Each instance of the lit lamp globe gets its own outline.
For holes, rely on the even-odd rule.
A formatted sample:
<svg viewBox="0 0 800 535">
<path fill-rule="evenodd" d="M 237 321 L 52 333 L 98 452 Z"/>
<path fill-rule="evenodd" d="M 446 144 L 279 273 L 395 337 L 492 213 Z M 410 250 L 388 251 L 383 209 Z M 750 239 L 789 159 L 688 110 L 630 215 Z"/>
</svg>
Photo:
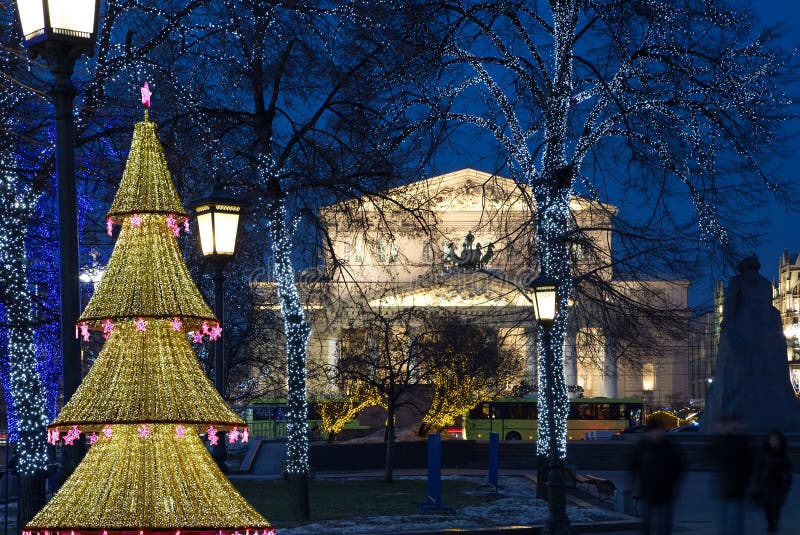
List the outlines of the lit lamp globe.
<svg viewBox="0 0 800 535">
<path fill-rule="evenodd" d="M 215 188 L 211 195 L 205 198 L 194 201 L 189 207 L 195 212 L 200 236 L 201 248 L 204 256 L 210 259 L 227 260 L 234 254 L 240 214 L 242 209 L 243 203 L 233 196 L 226 193 L 219 188 Z"/>
<path fill-rule="evenodd" d="M 546 328 L 551 327 L 555 319 L 557 311 L 557 280 L 546 276 L 540 276 L 530 283 L 529 288 L 535 319 Z"/>
<path fill-rule="evenodd" d="M 33 50 L 46 47 L 51 43 L 57 43 L 65 49 L 74 49 L 76 58 L 82 53 L 92 54 L 97 29 L 99 14 L 99 0 L 17 0 L 17 5 L 24 46 Z"/>
</svg>

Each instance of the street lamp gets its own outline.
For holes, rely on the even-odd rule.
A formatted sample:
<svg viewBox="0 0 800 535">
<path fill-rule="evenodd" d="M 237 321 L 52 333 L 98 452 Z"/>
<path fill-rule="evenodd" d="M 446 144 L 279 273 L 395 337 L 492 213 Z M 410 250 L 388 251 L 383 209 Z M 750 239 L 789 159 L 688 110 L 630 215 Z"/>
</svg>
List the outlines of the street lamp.
<svg viewBox="0 0 800 535">
<path fill-rule="evenodd" d="M 563 475 L 563 463 L 558 452 L 557 441 L 557 431 L 555 425 L 553 390 L 556 384 L 553 376 L 551 331 L 558 311 L 558 302 L 557 297 L 558 281 L 541 274 L 537 279 L 531 282 L 529 287 L 535 320 L 542 326 L 542 347 L 547 359 L 547 365 L 545 369 L 547 384 L 547 390 L 542 394 L 549 397 L 548 426 L 550 450 L 549 455 L 547 485 L 547 494 L 550 512 L 548 522 L 548 534 L 565 534 L 570 532 L 569 520 L 566 513 L 566 488 Z"/>
<path fill-rule="evenodd" d="M 69 400 L 80 384 L 81 378 L 80 344 L 73 334 L 79 316 L 80 300 L 77 209 L 74 152 L 75 148 L 73 106 L 76 91 L 71 79 L 76 61 L 82 54 L 93 55 L 99 15 L 99 0 L 18 0 L 17 5 L 23 44 L 33 57 L 41 56 L 46 60 L 54 79 L 50 93 L 54 100 L 56 127 L 56 167 L 58 187 L 61 320 L 61 334 L 64 405 Z M 64 448 L 63 461 L 64 477 L 68 476 L 77 464 L 81 452 L 76 448 Z"/>
<path fill-rule="evenodd" d="M 214 296 L 214 312 L 223 330 L 223 335 L 214 342 L 214 385 L 221 396 L 225 397 L 224 312 L 224 269 L 234 254 L 239 219 L 243 203 L 235 197 L 226 193 L 217 185 L 210 196 L 193 201 L 189 207 L 195 211 L 200 237 L 201 247 L 204 257 L 213 268 Z M 227 456 L 225 440 L 225 433 L 220 433 L 220 439 L 212 450 L 212 456 L 223 471 L 226 469 L 225 462 Z"/>
<path fill-rule="evenodd" d="M 538 323 L 547 328 L 551 328 L 555 319 L 557 311 L 557 300 L 556 296 L 557 290 L 557 280 L 542 275 L 538 277 L 530 283 L 530 290 L 534 312 L 534 316 Z"/>
</svg>

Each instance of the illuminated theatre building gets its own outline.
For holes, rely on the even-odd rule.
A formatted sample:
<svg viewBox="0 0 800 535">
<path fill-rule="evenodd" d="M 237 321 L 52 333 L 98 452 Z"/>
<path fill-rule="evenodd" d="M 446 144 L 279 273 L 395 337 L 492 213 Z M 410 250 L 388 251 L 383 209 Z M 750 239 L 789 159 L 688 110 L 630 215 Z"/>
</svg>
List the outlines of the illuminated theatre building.
<svg viewBox="0 0 800 535">
<path fill-rule="evenodd" d="M 496 330 L 498 343 L 518 353 L 520 365 L 518 382 L 537 387 L 536 331 L 530 302 L 521 289 L 538 274 L 529 260 L 532 236 L 529 190 L 508 179 L 468 168 L 386 191 L 379 196 L 334 204 L 319 213 L 331 239 L 316 281 L 308 276 L 301 281 L 303 305 L 313 329 L 307 352 L 310 365 L 334 365 L 345 350 L 375 335 L 365 328 L 377 314 L 386 318 L 405 317 L 402 312 L 444 310 Z M 613 397 L 645 396 L 650 405 L 661 407 L 685 403 L 689 397 L 687 340 L 667 339 L 638 351 L 635 360 L 621 355 L 615 340 L 588 319 L 573 315 L 564 348 L 566 384 L 583 395 Z M 610 264 L 611 254 L 611 221 L 617 208 L 574 197 L 570 206 L 577 225 L 589 229 L 584 235 L 593 247 L 571 247 L 576 271 L 600 268 L 601 277 L 623 291 L 647 291 L 671 309 L 687 309 L 687 281 L 635 282 L 614 281 Z M 309 394 L 337 394 L 336 386 L 313 372 L 309 380 Z M 262 283 L 262 295 L 274 292 L 274 286 Z M 405 321 L 397 329 L 414 329 Z M 595 255 L 583 254 L 587 249 L 595 249 Z M 353 213 L 362 219 L 353 225 Z"/>
</svg>

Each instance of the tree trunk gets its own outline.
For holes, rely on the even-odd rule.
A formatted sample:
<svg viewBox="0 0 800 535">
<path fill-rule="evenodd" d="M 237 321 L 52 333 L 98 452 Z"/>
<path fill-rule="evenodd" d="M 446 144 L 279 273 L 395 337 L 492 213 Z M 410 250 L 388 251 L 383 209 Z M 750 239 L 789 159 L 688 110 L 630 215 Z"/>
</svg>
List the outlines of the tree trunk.
<svg viewBox="0 0 800 535">
<path fill-rule="evenodd" d="M 286 471 L 289 482 L 291 519 L 295 521 L 304 521 L 309 519 L 309 511 L 308 476 L 310 471 L 307 414 L 306 379 L 306 346 L 310 330 L 301 305 L 299 294 L 296 284 L 291 256 L 292 237 L 287 225 L 285 205 L 279 193 L 272 205 L 269 220 L 274 260 L 274 274 L 278 284 L 278 291 L 286 336 L 288 393 L 287 400 L 288 417 L 287 422 L 287 458 Z"/>
<path fill-rule="evenodd" d="M 384 482 L 389 483 L 393 482 L 393 474 L 394 450 L 393 445 L 395 437 L 395 413 L 393 404 L 390 403 L 387 412 L 387 417 L 385 463 Z"/>
<path fill-rule="evenodd" d="M 541 500 L 547 501 L 548 499 L 547 485 L 546 484 L 549 476 L 548 459 L 547 455 L 542 453 L 537 453 L 537 474 L 536 497 Z"/>
<path fill-rule="evenodd" d="M 288 478 L 290 503 L 290 517 L 292 521 L 300 522 L 310 520 L 309 480 L 307 472 L 299 474 L 289 474 Z"/>
<path fill-rule="evenodd" d="M 419 427 L 417 432 L 418 436 L 422 438 L 426 438 L 429 433 L 431 429 L 431 425 L 425 423 L 421 423 Z"/>
<path fill-rule="evenodd" d="M 17 531 L 21 532 L 23 528 L 44 505 L 44 479 L 42 474 L 30 475 L 19 474 L 19 506 L 17 518 Z"/>
</svg>

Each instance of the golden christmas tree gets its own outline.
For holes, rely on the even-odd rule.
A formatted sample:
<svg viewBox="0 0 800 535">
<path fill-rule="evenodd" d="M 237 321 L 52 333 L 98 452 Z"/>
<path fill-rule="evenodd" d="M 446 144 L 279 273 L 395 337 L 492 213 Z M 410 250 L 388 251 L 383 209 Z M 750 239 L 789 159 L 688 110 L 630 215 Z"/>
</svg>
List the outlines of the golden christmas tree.
<svg viewBox="0 0 800 535">
<path fill-rule="evenodd" d="M 216 444 L 218 431 L 226 431 L 230 442 L 249 440 L 245 422 L 226 405 L 202 370 L 187 336 L 189 332 L 197 344 L 205 339 L 216 340 L 222 331 L 191 278 L 175 239 L 183 229 L 188 230 L 188 217 L 179 199 L 167 167 L 155 124 L 148 119 L 149 89 L 146 83 L 141 92 L 146 116 L 135 127 L 130 153 L 118 192 L 107 217 L 109 235 L 115 223 L 122 227 L 105 273 L 76 327 L 76 334 L 88 341 L 91 330 L 100 330 L 107 340 L 90 372 L 48 430 L 48 441 L 70 445 L 84 433 L 91 445 L 83 461 L 46 506 L 25 526 L 26 533 L 167 534 L 273 534 L 271 526 L 236 490 L 215 464 L 199 436 L 204 433 L 211 444 Z"/>
</svg>

